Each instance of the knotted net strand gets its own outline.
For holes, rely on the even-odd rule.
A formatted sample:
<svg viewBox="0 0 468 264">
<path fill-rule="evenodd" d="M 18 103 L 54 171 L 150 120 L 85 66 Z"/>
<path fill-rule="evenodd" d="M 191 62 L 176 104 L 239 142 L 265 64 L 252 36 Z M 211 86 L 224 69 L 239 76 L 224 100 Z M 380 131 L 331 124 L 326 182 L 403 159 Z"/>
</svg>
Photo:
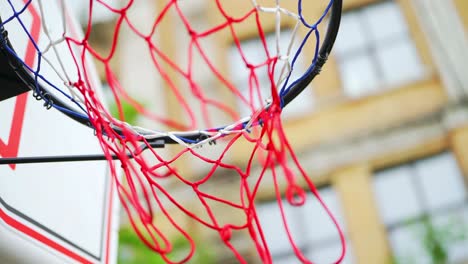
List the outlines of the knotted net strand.
<svg viewBox="0 0 468 264">
<path fill-rule="evenodd" d="M 272 257 L 256 208 L 256 199 L 263 182 L 270 181 L 274 189 L 284 228 L 293 251 L 301 262 L 310 263 L 291 234 L 285 211 L 285 203 L 298 207 L 306 203 L 306 193 L 311 192 L 328 214 L 338 230 L 343 248 L 336 261 L 341 263 L 345 250 L 344 237 L 335 219 L 320 197 L 312 181 L 300 164 L 288 140 L 283 127 L 281 114 L 284 106 L 284 96 L 313 69 L 318 58 L 321 36 L 319 27 L 330 11 L 333 1 L 314 1 L 323 8 L 323 14 L 314 20 L 303 15 L 303 2 L 298 0 L 294 6 L 284 0 L 258 2 L 254 0 L 248 1 L 252 7 L 234 17 L 221 0 L 212 1 L 221 20 L 199 31 L 191 24 L 191 19 L 180 6 L 185 1 L 167 0 L 153 19 L 150 32 L 142 32 L 128 14 L 135 4 L 132 0 L 114 6 L 103 0 L 89 1 L 87 22 L 83 36 L 67 21 L 70 10 L 59 0 L 62 34 L 50 34 L 47 11 L 42 0 L 25 0 L 20 8 L 9 0 L 12 16 L 3 19 L 3 26 L 15 21 L 22 26 L 30 41 L 36 46 L 36 65 L 24 65 L 35 79 L 34 96 L 45 101 L 45 106 L 55 108 L 74 118 L 87 120 L 92 127 L 107 159 L 123 207 L 128 215 L 131 224 L 142 241 L 169 263 L 182 263 L 192 259 L 196 246 L 195 240 L 174 216 L 178 214 L 186 215 L 203 226 L 215 232 L 241 263 L 245 263 L 246 259 L 232 242 L 233 232 L 244 231 L 248 234 L 262 263 L 272 263 Z M 181 115 L 174 116 L 151 112 L 124 88 L 111 64 L 118 49 L 119 36 L 124 25 L 143 42 L 149 59 L 169 94 L 176 98 Z M 205 39 L 230 32 L 234 51 L 241 57 L 246 73 L 247 92 L 243 91 L 238 83 L 220 69 L 210 50 L 202 44 Z M 165 53 L 157 36 L 165 18 L 176 16 L 187 36 L 185 63 Z M 93 28 L 94 8 L 107 9 L 115 18 L 110 49 L 103 55 L 89 41 Z M 110 97 L 118 109 L 118 118 L 114 117 L 101 99 L 90 74 L 89 63 L 91 59 L 103 66 Z M 155 221 L 155 216 L 162 217 L 190 244 L 190 249 L 184 257 L 174 260 L 168 255 L 173 251 L 173 241 Z M 202 187 L 214 178 L 219 178 L 218 171 L 223 171 L 231 180 L 235 177 L 232 192 L 238 194 L 238 199 L 234 200 L 215 195 Z M 244 52 L 244 44 L 238 35 L 237 26 L 248 23 L 254 30 L 258 51 L 265 58 L 254 63 Z M 35 8 L 40 15 L 42 30 L 48 45 L 38 45 L 22 21 L 26 10 Z M 202 216 L 174 195 L 164 182 L 169 179 L 178 182 L 197 199 L 204 211 Z M 128 104 L 142 116 L 150 120 L 167 131 L 144 128 L 125 122 L 124 103 Z M 208 165 L 209 168 L 195 178 L 181 172 L 177 160 L 187 156 Z M 213 208 L 213 202 L 243 213 L 243 222 L 227 221 Z M 236 144 L 250 145 L 249 152 L 242 166 L 227 157 Z M 316 50 L 308 62 L 309 66 L 299 77 L 293 78 L 297 62 L 302 56 L 306 47 Z M 195 55 L 202 61 L 216 85 L 208 87 L 199 80 L 196 69 Z M 165 155 L 154 147 L 159 138 L 168 138 L 179 145 Z M 262 26 L 265 15 L 274 20 L 274 47 L 267 46 L 268 33 Z M 226 103 L 225 99 L 208 95 L 210 89 L 221 90 L 240 102 L 242 106 Z M 285 48 L 281 36 L 284 18 L 295 20 Z M 44 86 L 72 107 L 65 107 L 50 98 L 39 86 Z M 50 76 L 42 76 L 42 67 L 49 67 L 62 83 L 53 83 Z M 60 50 L 63 46 L 68 49 L 73 63 L 65 63 Z M 216 142 L 224 148 L 215 155 L 207 153 Z M 224 113 L 223 124 L 213 114 L 217 112 Z M 240 108 L 249 108 L 249 115 L 241 116 Z M 268 80 L 260 78 L 266 72 Z M 196 106 L 202 114 L 197 116 Z M 267 93 L 261 91 L 266 86 Z"/>
</svg>

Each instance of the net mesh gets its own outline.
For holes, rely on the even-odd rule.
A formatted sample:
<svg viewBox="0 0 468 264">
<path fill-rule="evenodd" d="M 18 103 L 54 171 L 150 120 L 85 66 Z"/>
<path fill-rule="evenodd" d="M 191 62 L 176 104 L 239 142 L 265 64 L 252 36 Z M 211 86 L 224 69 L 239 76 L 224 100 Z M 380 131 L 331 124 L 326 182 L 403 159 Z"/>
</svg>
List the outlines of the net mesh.
<svg viewBox="0 0 468 264">
<path fill-rule="evenodd" d="M 274 189 L 284 228 L 292 249 L 299 260 L 309 262 L 292 235 L 285 211 L 285 203 L 299 207 L 306 202 L 307 193 L 312 193 L 324 208 L 339 231 L 343 249 L 335 262 L 340 262 L 344 255 L 344 239 L 338 224 L 320 197 L 312 181 L 300 164 L 289 142 L 282 124 L 283 99 L 285 94 L 312 71 L 318 55 L 321 34 L 318 28 L 329 12 L 334 1 L 307 1 L 307 8 L 320 11 L 316 17 L 306 15 L 305 3 L 299 1 L 240 1 L 234 4 L 229 1 L 215 0 L 205 4 L 211 12 L 210 18 L 200 22 L 200 14 L 192 15 L 194 5 L 188 5 L 186 1 L 167 0 L 158 2 L 156 15 L 141 28 L 132 13 L 137 1 L 88 1 L 84 34 L 80 34 L 76 23 L 70 21 L 71 11 L 59 0 L 53 9 L 48 1 L 8 1 L 9 11 L 2 10 L 3 27 L 8 28 L 11 23 L 20 27 L 25 40 L 35 44 L 36 63 L 24 65 L 35 79 L 35 97 L 44 101 L 46 106 L 55 108 L 73 117 L 85 119 L 90 123 L 106 157 L 123 206 L 136 233 L 147 246 L 159 254 L 168 262 L 185 262 L 192 258 L 196 248 L 195 240 L 180 221 L 180 215 L 186 215 L 205 228 L 213 230 L 241 263 L 248 261 L 232 240 L 234 233 L 245 232 L 250 238 L 261 261 L 271 264 L 272 258 L 256 207 L 257 196 L 264 185 Z M 158 87 L 145 87 L 165 96 L 166 111 L 150 111 L 151 107 L 139 101 L 118 77 L 118 70 L 113 65 L 122 41 L 130 36 L 138 41 L 139 45 L 132 48 L 144 55 L 137 60 L 146 61 L 160 80 Z M 103 51 L 91 44 L 90 40 L 95 26 L 96 10 L 101 10 L 114 19 L 110 49 Z M 190 249 L 185 256 L 172 260 L 173 242 L 167 234 L 167 228 L 172 228 L 190 244 Z M 28 11 L 34 10 L 41 17 L 41 39 L 35 39 L 27 25 Z M 92 69 L 91 60 L 103 70 L 107 86 L 107 105 L 104 101 Z M 140 127 L 126 122 L 131 111 L 135 112 L 147 127 L 157 127 L 157 130 Z M 178 144 L 162 150 L 154 147 L 154 142 L 163 137 L 169 138 Z M 216 192 L 207 185 L 215 186 L 224 180 L 230 184 L 229 194 Z M 46 87 L 50 93 L 65 100 L 69 107 L 64 107 L 51 99 L 47 93 L 39 89 L 39 85 Z M 241 216 L 233 220 L 218 211 L 219 206 L 234 212 Z M 171 191 L 174 181 L 183 186 L 185 198 Z M 225 43 L 228 38 L 228 47 L 223 54 L 215 43 Z M 219 54 L 230 55 L 228 64 Z M 242 33 L 247 28 L 250 33 L 247 39 Z M 53 73 L 44 76 L 45 69 Z M 186 168 L 192 166 L 201 168 L 192 170 Z M 132 74 L 122 71 L 119 75 Z M 110 111 L 109 104 L 116 110 Z"/>
</svg>

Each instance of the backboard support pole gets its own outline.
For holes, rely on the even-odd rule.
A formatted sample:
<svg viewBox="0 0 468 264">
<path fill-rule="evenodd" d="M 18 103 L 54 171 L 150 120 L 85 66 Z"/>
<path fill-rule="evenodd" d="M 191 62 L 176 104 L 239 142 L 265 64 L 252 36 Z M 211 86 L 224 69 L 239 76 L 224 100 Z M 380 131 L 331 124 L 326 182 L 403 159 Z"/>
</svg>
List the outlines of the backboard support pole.
<svg viewBox="0 0 468 264">
<path fill-rule="evenodd" d="M 88 155 L 71 155 L 49 156 L 23 157 L 16 157 L 0 158 L 0 165 L 23 164 L 42 163 L 65 162 L 95 161 L 107 160 L 107 156 L 103 154 L 92 154 Z M 137 155 L 141 154 L 142 152 L 150 147 L 153 148 L 164 148 L 164 140 L 157 140 L 157 141 L 150 143 L 149 146 L 145 144 L 140 146 L 139 150 L 132 153 L 128 153 L 125 155 L 129 158 L 133 158 Z M 119 159 L 120 155 L 112 154 L 110 157 L 114 160 Z"/>
</svg>

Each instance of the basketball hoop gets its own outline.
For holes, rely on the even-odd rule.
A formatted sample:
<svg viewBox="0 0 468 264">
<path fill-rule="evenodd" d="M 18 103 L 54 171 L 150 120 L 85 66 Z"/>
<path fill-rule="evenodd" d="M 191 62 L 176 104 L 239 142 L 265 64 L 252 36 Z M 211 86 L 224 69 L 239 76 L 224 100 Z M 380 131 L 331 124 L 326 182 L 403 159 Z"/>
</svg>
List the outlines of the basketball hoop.
<svg viewBox="0 0 468 264">
<path fill-rule="evenodd" d="M 8 0 L 11 10 L 1 10 L 1 27 L 0 50 L 17 76 L 47 108 L 57 110 L 92 129 L 103 150 L 103 155 L 5 158 L 0 159 L 0 164 L 96 160 L 107 160 L 123 206 L 137 234 L 147 246 L 162 256 L 164 260 L 171 263 L 188 261 L 193 256 L 196 246 L 191 236 L 173 216 L 168 207 L 193 219 L 203 227 L 214 231 L 240 262 L 247 262 L 231 240 L 233 232 L 247 231 L 261 261 L 271 264 L 272 258 L 256 212 L 255 202 L 259 189 L 267 177 L 271 177 L 279 207 L 292 249 L 299 260 L 305 263 L 309 262 L 290 234 L 283 207 L 283 194 L 290 205 L 300 206 L 306 202 L 306 193 L 311 191 L 327 212 L 339 231 L 343 247 L 336 261 L 341 262 L 345 253 L 344 237 L 336 221 L 320 197 L 313 183 L 299 163 L 283 129 L 281 113 L 311 82 L 320 72 L 330 53 L 339 28 L 342 0 L 298 1 L 294 4 L 283 0 L 270 1 L 244 0 L 250 7 L 243 12 L 228 10 L 226 1 L 214 0 L 209 3 L 219 19 L 199 30 L 181 6 L 185 1 L 167 0 L 151 22 L 151 31 L 142 31 L 128 15 L 136 2 L 131 0 L 115 7 L 102 0 L 89 1 L 88 22 L 82 35 L 64 22 L 61 32 L 48 31 L 48 16 L 58 16 L 65 21 L 71 14 L 64 1 L 58 1 L 63 9 L 51 11 L 43 8 L 43 0 L 19 1 Z M 124 26 L 142 42 L 141 48 L 148 50 L 146 59 L 151 63 L 165 88 L 160 90 L 177 101 L 178 115 L 151 112 L 145 105 L 138 102 L 120 81 L 110 63 L 119 44 L 119 34 Z M 11 38 L 7 33 L 11 26 L 21 27 L 25 16 L 23 10 L 33 4 L 39 11 L 48 45 L 37 45 L 38 41 L 23 27 L 22 40 L 34 45 L 38 53 L 35 65 L 29 65 L 15 54 L 20 40 Z M 93 28 L 93 12 L 95 8 L 104 9 L 115 18 L 114 36 L 110 51 L 101 55 L 88 41 Z M 204 44 L 205 39 L 227 37 L 231 40 L 232 50 L 242 64 L 244 80 L 235 80 L 220 66 L 219 61 Z M 175 19 L 186 33 L 187 42 L 179 45 L 185 45 L 187 57 L 182 59 L 170 53 L 159 44 L 159 30 L 168 18 Z M 155 209 L 189 242 L 190 249 L 186 256 L 176 261 L 170 259 L 171 241 L 155 222 Z M 237 181 L 233 190 L 239 195 L 235 201 L 204 191 L 202 186 L 220 174 L 219 170 Z M 118 118 L 114 117 L 103 99 L 103 95 L 96 92 L 94 78 L 86 68 L 91 60 L 103 66 L 110 95 L 108 99 L 117 105 Z M 203 217 L 177 199 L 163 183 L 169 178 L 182 184 L 204 208 Z M 250 59 L 244 52 L 246 44 L 238 35 L 237 29 L 239 25 L 252 27 L 254 34 L 249 38 L 256 41 L 257 60 Z M 222 204 L 242 213 L 244 222 L 220 221 L 211 203 Z M 126 102 L 158 130 L 127 123 L 122 106 Z M 200 176 L 190 178 L 184 174 L 178 161 L 191 158 L 207 167 Z M 241 166 L 238 160 L 227 158 L 232 149 L 240 147 L 249 150 Z M 290 38 L 284 44 L 281 36 L 285 20 L 289 20 Z M 318 17 L 309 16 L 305 9 L 321 9 Z M 208 75 L 212 85 L 202 82 L 199 74 Z M 160 149 L 172 144 L 170 154 L 161 154 Z M 196 71 L 195 55 L 205 70 Z M 302 70 L 298 65 L 299 60 L 306 61 L 306 69 Z M 55 74 L 42 75 L 45 67 Z M 68 56 L 59 55 L 59 50 L 68 50 Z M 274 29 L 265 29 L 263 24 L 272 24 Z M 266 42 L 271 34 L 273 47 Z M 210 148 L 220 150 L 216 154 L 210 153 Z M 251 175 L 254 168 L 259 168 L 257 175 Z M 319 28 L 327 28 L 324 37 Z M 240 114 L 248 108 L 248 116 Z M 223 91 L 213 95 L 210 91 Z M 123 170 L 123 178 L 117 177 Z M 220 99 L 219 93 L 227 96 Z"/>
</svg>

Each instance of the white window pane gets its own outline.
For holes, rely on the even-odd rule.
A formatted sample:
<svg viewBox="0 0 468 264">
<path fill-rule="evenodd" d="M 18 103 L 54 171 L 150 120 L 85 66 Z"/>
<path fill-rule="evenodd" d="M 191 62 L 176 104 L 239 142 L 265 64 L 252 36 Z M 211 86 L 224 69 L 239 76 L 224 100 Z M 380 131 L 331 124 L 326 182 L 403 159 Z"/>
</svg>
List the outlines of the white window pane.
<svg viewBox="0 0 468 264">
<path fill-rule="evenodd" d="M 322 206 L 312 194 L 308 194 L 306 203 L 301 208 L 302 234 L 307 237 L 307 241 L 314 243 L 319 243 L 325 239 L 332 239 L 334 238 L 339 239 L 338 230 Z M 339 202 L 335 192 L 330 188 L 320 190 L 320 194 L 324 202 L 337 220 L 341 229 L 345 232 L 344 220 Z"/>
<path fill-rule="evenodd" d="M 372 58 L 368 55 L 363 55 L 359 56 L 348 57 L 345 61 L 340 61 L 339 66 L 340 70 L 343 84 L 344 84 L 345 93 L 349 96 L 354 97 L 358 97 L 365 94 L 377 89 L 380 83 L 375 69 L 375 65 L 372 62 Z"/>
<path fill-rule="evenodd" d="M 425 202 L 427 202 L 428 209 L 436 209 L 444 206 L 448 206 L 455 203 L 462 203 L 466 197 L 466 191 L 462 175 L 453 156 L 448 153 L 436 156 L 418 162 L 415 167 L 416 171 L 416 175 L 419 179 L 418 182 L 420 182 L 425 196 Z"/>
<path fill-rule="evenodd" d="M 421 223 L 416 223 L 418 224 L 406 225 L 398 228 L 394 230 L 389 234 L 389 238 L 391 246 L 394 259 L 396 263 L 409 263 L 428 264 L 432 264 L 431 258 L 426 251 L 423 245 L 423 239 L 422 235 L 425 229 Z"/>
<path fill-rule="evenodd" d="M 252 114 L 252 111 L 256 111 L 265 105 L 267 99 L 271 98 L 271 83 L 268 74 L 268 67 L 265 65 L 254 70 L 258 80 L 261 99 L 259 97 L 257 89 L 250 78 L 250 72 L 246 67 L 237 47 L 232 45 L 229 54 L 231 69 L 231 75 L 234 83 L 241 93 L 248 101 L 252 103 L 254 109 L 240 99 L 238 100 L 239 112 L 241 116 L 248 116 Z M 275 67 L 274 77 L 277 91 L 279 92 L 283 85 L 291 69 L 291 64 L 296 51 L 300 43 L 300 39 L 293 40 L 293 35 L 291 30 L 283 30 L 278 36 L 276 33 L 268 34 L 265 38 L 266 43 L 269 54 L 272 58 L 276 56 L 280 58 Z M 311 89 L 307 89 L 298 97 L 284 110 L 284 117 L 289 118 L 303 115 L 310 112 L 313 107 L 313 93 Z M 245 41 L 241 43 L 241 48 L 248 63 L 255 65 L 266 62 L 267 54 L 260 39 Z M 304 56 L 299 56 L 295 63 L 293 71 L 289 79 L 289 84 L 302 76 L 305 72 Z"/>
<path fill-rule="evenodd" d="M 268 57 L 265 49 L 260 39 L 254 39 L 256 40 L 251 40 L 242 42 L 241 44 L 241 48 L 248 63 L 255 65 L 260 64 L 266 61 Z M 267 44 L 269 38 L 267 38 Z M 270 56 L 272 55 L 270 52 Z"/>
<path fill-rule="evenodd" d="M 404 221 L 413 217 L 415 217 L 422 213 L 422 208 L 418 201 L 413 184 L 410 178 L 412 175 L 412 171 L 407 167 L 399 167 L 377 173 L 373 183 L 374 187 L 374 193 L 380 214 L 384 223 L 388 225 L 400 221 Z"/>
<path fill-rule="evenodd" d="M 282 114 L 284 118 L 290 118 L 299 117 L 312 111 L 314 104 L 314 98 L 312 89 L 309 86 L 290 103 L 284 109 Z M 240 90 L 241 94 L 248 100 L 246 101 L 253 103 L 254 111 L 258 110 L 262 107 L 266 105 L 266 100 L 271 98 L 271 91 L 270 82 L 267 75 L 259 75 L 258 78 L 259 78 L 260 90 L 262 100 L 260 101 L 257 91 L 255 87 L 251 94 L 249 86 L 247 81 L 243 82 L 239 82 L 238 87 L 247 87 Z M 252 110 L 248 104 L 243 101 L 239 99 L 238 101 L 239 112 L 241 117 L 248 116 L 252 115 Z"/>
<path fill-rule="evenodd" d="M 267 49 L 266 51 L 260 39 L 249 40 L 241 42 L 241 50 L 247 63 L 254 65 L 257 65 L 265 63 L 268 57 L 266 52 L 268 51 L 270 57 L 281 57 L 277 63 L 275 69 L 275 81 L 279 80 L 282 70 L 285 77 L 290 68 L 286 66 L 291 62 L 300 44 L 301 40 L 293 37 L 292 31 L 288 30 L 283 30 L 278 36 L 274 33 L 268 34 L 265 38 Z M 231 68 L 231 73 L 233 80 L 238 80 L 242 78 L 247 79 L 250 72 L 245 63 L 239 50 L 236 45 L 232 45 L 229 51 L 229 61 Z M 304 63 L 300 58 L 305 57 L 300 55 L 294 66 L 294 70 L 291 75 L 291 80 L 294 80 L 298 78 L 304 73 L 305 69 Z M 267 67 L 262 65 L 261 69 L 256 70 L 257 74 L 266 74 Z M 287 67 L 283 70 L 284 65 Z M 287 56 L 289 52 L 289 57 Z"/>
<path fill-rule="evenodd" d="M 448 250 L 448 255 L 449 263 L 467 263 L 468 261 L 468 240 L 464 240 L 462 241 L 458 241 L 451 244 Z"/>
<path fill-rule="evenodd" d="M 238 81 L 236 84 L 238 88 L 241 88 L 240 92 L 245 98 L 249 104 L 246 103 L 240 99 L 237 100 L 239 108 L 238 110 L 241 117 L 248 116 L 252 115 L 252 111 L 257 111 L 262 107 L 266 105 L 266 100 L 271 98 L 271 88 L 269 85 L 270 82 L 266 74 L 257 76 L 259 85 L 259 87 L 254 86 L 256 85 L 249 86 L 249 80 L 242 81 Z M 254 109 L 252 110 L 250 105 L 251 103 Z M 259 91 L 260 93 L 260 98 L 259 95 Z"/>
<path fill-rule="evenodd" d="M 379 65 L 383 72 L 383 75 L 386 85 L 394 85 L 401 84 L 419 79 L 423 76 L 423 66 L 419 58 L 416 50 L 410 39 L 403 39 L 394 43 L 386 45 L 382 45 L 377 48 L 377 57 Z"/>
<path fill-rule="evenodd" d="M 240 42 L 241 47 L 242 55 L 238 48 L 235 44 L 231 45 L 228 55 L 232 80 L 238 80 L 247 81 L 251 70 L 246 67 L 246 63 L 253 65 L 258 65 L 265 62 L 268 59 L 267 54 L 260 40 L 258 39 Z M 255 70 L 257 74 L 261 73 L 266 72 L 266 67 L 261 67 Z"/>
<path fill-rule="evenodd" d="M 294 54 L 294 52 L 297 48 L 297 44 L 295 47 L 294 44 L 295 40 L 292 39 L 293 35 L 291 30 L 281 30 L 278 36 L 274 32 L 266 36 L 266 41 L 268 49 L 269 52 L 272 57 L 279 55 L 284 55 L 288 54 L 288 49 L 290 45 L 294 45 L 291 48 L 291 54 Z"/>
<path fill-rule="evenodd" d="M 279 57 L 275 67 L 275 71 L 274 75 L 275 79 L 275 83 L 280 84 L 279 80 L 284 81 L 292 67 L 293 67 L 290 78 L 289 83 L 291 83 L 299 78 L 304 74 L 307 67 L 305 65 L 311 63 L 312 59 L 306 63 L 304 60 L 308 56 L 305 56 L 305 51 L 301 51 L 303 55 L 299 55 L 295 62 L 294 66 L 291 64 L 302 41 L 302 39 L 298 37 L 298 33 L 294 36 L 292 30 L 283 30 L 278 35 L 275 33 L 268 34 L 265 38 L 269 53 L 271 57 Z M 260 47 L 263 44 L 257 43 Z M 283 86 L 279 85 L 278 90 Z"/>
<path fill-rule="evenodd" d="M 409 37 L 407 24 L 397 2 L 385 1 L 380 3 L 374 4 L 352 13 L 343 15 L 340 33 L 338 35 L 334 51 L 338 58 L 345 93 L 351 97 L 359 97 L 376 91 L 383 86 L 394 86 L 421 79 L 424 74 L 423 66 Z"/>
<path fill-rule="evenodd" d="M 336 41 L 334 45 L 333 52 L 339 56 L 342 54 L 364 49 L 368 42 L 367 37 L 364 33 L 362 29 L 363 24 L 360 20 L 359 16 L 355 13 L 349 13 L 343 15 L 340 25 L 340 30 L 337 37 Z"/>
<path fill-rule="evenodd" d="M 460 234 L 462 234 L 464 238 L 451 245 L 449 251 L 449 261 L 453 263 L 467 263 L 468 261 L 468 249 L 467 251 L 468 245 L 468 205 L 464 205 L 466 206 L 462 210 L 460 218 L 462 222 L 461 230 Z"/>
<path fill-rule="evenodd" d="M 406 22 L 399 8 L 397 3 L 391 1 L 387 1 L 387 2 L 375 5 L 373 5 L 363 10 L 363 15 L 366 27 L 368 27 L 370 31 L 370 35 L 373 41 L 379 41 L 384 40 L 395 37 L 403 36 L 407 34 L 407 29 Z"/>
<path fill-rule="evenodd" d="M 281 213 L 278 204 L 275 202 L 271 202 L 266 204 L 263 204 L 257 207 L 257 211 L 264 234 L 272 255 L 287 252 L 292 250 L 282 219 Z M 303 239 L 301 230 L 303 227 L 297 212 L 297 207 L 290 206 L 287 202 L 283 202 L 287 223 L 293 239 L 298 246 L 302 243 L 301 237 Z"/>
<path fill-rule="evenodd" d="M 274 257 L 273 262 L 275 264 L 299 264 L 301 263 L 295 255 L 290 256 L 285 258 L 275 259 Z"/>
<path fill-rule="evenodd" d="M 290 66 L 293 67 L 292 71 L 288 81 L 288 86 L 305 74 L 307 64 L 312 62 L 305 62 L 306 56 L 302 56 L 300 55 L 293 66 L 291 64 L 300 43 L 299 38 L 291 48 L 290 56 L 287 61 L 279 61 L 276 66 L 275 71 L 275 78 L 278 92 L 282 89 L 288 75 L 288 71 L 291 71 Z M 289 118 L 300 117 L 312 111 L 314 104 L 314 94 L 310 84 L 309 86 L 284 109 L 282 114 L 285 119 Z M 283 40 L 281 46 L 281 54 L 287 54 L 288 45 L 292 35 L 292 31 L 287 31 L 280 33 Z"/>
<path fill-rule="evenodd" d="M 233 45 L 229 50 L 228 57 L 228 61 L 231 66 L 230 69 L 231 80 L 236 81 L 234 80 L 245 79 L 248 75 L 248 71 L 246 70 L 245 63 L 242 58 L 242 57 L 239 53 L 237 47 Z"/>
<path fill-rule="evenodd" d="M 292 62 L 296 52 L 298 49 L 302 40 L 297 37 L 293 40 L 293 35 L 291 30 L 285 30 L 280 32 L 280 39 L 277 39 L 275 34 L 271 34 L 266 38 L 271 55 L 281 56 L 281 59 L 276 63 L 275 70 L 275 84 L 279 85 L 277 86 L 278 93 L 283 87 L 283 85 L 288 76 L 288 72 L 293 68 L 289 77 L 288 86 L 296 80 L 300 78 L 306 71 L 306 64 L 305 60 L 306 56 L 299 56 L 292 66 Z M 291 118 L 304 115 L 312 110 L 313 106 L 313 93 L 311 87 L 307 88 L 284 109 L 283 114 L 283 118 Z M 277 51 L 277 40 L 280 48 Z M 285 56 L 289 53 L 289 57 Z"/>
<path fill-rule="evenodd" d="M 455 210 L 448 213 L 443 212 L 443 214 L 435 216 L 432 220 L 433 225 L 434 224 L 435 228 L 440 234 L 441 241 L 446 248 L 448 256 L 449 263 L 465 263 L 468 259 L 468 206 L 465 206 L 465 208 L 460 208 Z"/>
<path fill-rule="evenodd" d="M 337 242 L 329 245 L 318 246 L 314 247 L 312 251 L 306 256 L 314 263 L 335 263 L 338 259 L 341 254 L 342 247 L 341 243 Z M 355 263 L 349 241 L 345 243 L 347 244 L 346 254 L 341 264 L 350 264 Z"/>
<path fill-rule="evenodd" d="M 282 114 L 283 118 L 291 118 L 303 116 L 305 114 L 309 113 L 313 108 L 314 103 L 313 96 L 313 92 L 311 88 L 312 87 L 308 87 L 300 94 L 290 103 L 284 108 Z"/>
</svg>

